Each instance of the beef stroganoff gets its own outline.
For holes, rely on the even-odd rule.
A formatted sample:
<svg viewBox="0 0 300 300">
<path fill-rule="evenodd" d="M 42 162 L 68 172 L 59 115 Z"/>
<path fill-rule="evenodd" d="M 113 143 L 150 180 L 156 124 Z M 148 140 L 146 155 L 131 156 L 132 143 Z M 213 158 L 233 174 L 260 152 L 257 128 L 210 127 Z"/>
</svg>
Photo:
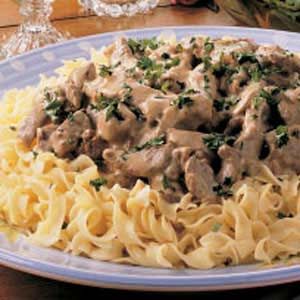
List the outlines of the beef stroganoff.
<svg viewBox="0 0 300 300">
<path fill-rule="evenodd" d="M 58 76 L 49 78 L 42 77 L 39 87 L 8 91 L 0 107 L 0 218 L 10 225 L 17 227 L 34 243 L 101 260 L 157 267 L 188 267 L 201 269 L 255 262 L 271 263 L 278 259 L 284 259 L 300 254 L 300 194 L 299 189 L 300 155 L 300 56 L 273 45 L 258 45 L 246 39 L 223 38 L 219 39 L 197 36 L 178 41 L 159 38 L 139 40 L 120 38 L 113 44 L 99 51 L 93 51 L 91 61 L 80 59 L 66 62 L 57 72 Z"/>
</svg>

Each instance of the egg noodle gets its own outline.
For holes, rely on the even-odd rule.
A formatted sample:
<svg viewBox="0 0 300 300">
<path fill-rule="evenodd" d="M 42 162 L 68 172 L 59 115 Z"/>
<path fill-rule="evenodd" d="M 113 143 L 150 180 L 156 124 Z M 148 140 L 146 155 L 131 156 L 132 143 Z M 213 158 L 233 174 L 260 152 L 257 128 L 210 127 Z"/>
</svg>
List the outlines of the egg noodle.
<svg viewBox="0 0 300 300">
<path fill-rule="evenodd" d="M 183 197 L 179 203 L 168 203 L 161 198 L 160 194 L 141 181 L 137 181 L 132 190 L 122 188 L 117 184 L 110 188 L 103 186 L 98 192 L 89 182 L 101 176 L 94 162 L 88 157 L 83 155 L 72 161 L 63 160 L 48 152 L 39 153 L 24 146 L 17 136 L 18 124 L 31 111 L 35 97 L 40 89 L 58 82 L 62 76 L 68 76 L 74 68 L 79 66 L 85 60 L 80 60 L 65 62 L 64 66 L 57 70 L 59 77 L 42 78 L 39 87 L 8 91 L 0 105 L 0 219 L 10 225 L 19 228 L 33 243 L 46 247 L 54 247 L 73 254 L 87 256 L 93 259 L 155 267 L 187 267 L 201 269 L 209 269 L 217 266 L 234 265 L 255 262 L 271 263 L 276 259 L 285 259 L 300 253 L 300 206 L 299 177 L 295 175 L 276 177 L 264 166 L 255 178 L 249 177 L 233 186 L 233 196 L 219 204 L 194 204 L 189 194 Z M 92 51 L 92 61 L 104 63 L 106 59 L 101 52 Z"/>
</svg>

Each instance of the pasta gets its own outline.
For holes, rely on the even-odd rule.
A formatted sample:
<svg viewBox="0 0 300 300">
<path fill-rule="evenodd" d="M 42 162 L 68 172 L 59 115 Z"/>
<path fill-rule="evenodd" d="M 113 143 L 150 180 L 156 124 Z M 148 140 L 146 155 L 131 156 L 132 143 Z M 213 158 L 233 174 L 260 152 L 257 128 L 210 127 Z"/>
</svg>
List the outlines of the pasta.
<svg viewBox="0 0 300 300">
<path fill-rule="evenodd" d="M 17 137 L 17 129 L 21 120 L 31 109 L 35 95 L 43 86 L 54 84 L 59 78 L 43 78 L 38 88 L 27 88 L 20 90 L 11 90 L 5 95 L 0 107 L 0 219 L 10 225 L 17 228 L 28 237 L 29 241 L 44 247 L 52 247 L 77 255 L 84 255 L 94 259 L 153 267 L 175 268 L 186 267 L 204 269 L 227 265 L 235 265 L 254 262 L 272 263 L 275 259 L 284 259 L 300 254 L 300 208 L 299 175 L 289 175 L 279 178 L 275 177 L 267 167 L 262 166 L 255 178 L 249 177 L 233 185 L 233 195 L 221 204 L 194 204 L 189 194 L 183 197 L 179 203 L 169 203 L 163 200 L 160 194 L 141 181 L 137 181 L 132 190 L 125 189 L 117 184 L 110 188 L 104 186 L 98 191 L 90 185 L 90 181 L 100 176 L 97 166 L 89 157 L 82 155 L 71 162 L 58 158 L 51 152 L 38 153 L 22 144 Z M 73 68 L 81 64 L 83 60 L 72 62 L 66 62 L 64 67 L 58 70 L 59 76 L 67 76 Z M 101 53 L 93 52 L 93 59 L 99 61 L 106 60 Z"/>
</svg>

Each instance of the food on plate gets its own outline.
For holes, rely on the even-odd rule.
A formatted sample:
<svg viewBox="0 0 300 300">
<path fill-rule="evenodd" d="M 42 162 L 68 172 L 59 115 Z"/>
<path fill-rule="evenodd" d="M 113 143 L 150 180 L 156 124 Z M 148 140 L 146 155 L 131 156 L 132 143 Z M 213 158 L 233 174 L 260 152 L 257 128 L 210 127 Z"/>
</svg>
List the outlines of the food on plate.
<svg viewBox="0 0 300 300">
<path fill-rule="evenodd" d="M 42 78 L 39 87 L 7 92 L 0 109 L 0 217 L 8 223 L 18 227 L 29 236 L 30 240 L 43 246 L 50 246 L 102 260 L 158 267 L 189 267 L 201 269 L 259 261 L 268 263 L 300 253 L 299 221 L 297 217 L 299 209 L 300 137 L 300 56 L 273 45 L 258 45 L 251 40 L 230 38 L 212 39 L 201 35 L 180 40 L 159 38 L 138 40 L 122 38 L 98 52 L 93 52 L 91 61 L 80 59 L 68 62 L 58 70 L 58 77 Z"/>
</svg>

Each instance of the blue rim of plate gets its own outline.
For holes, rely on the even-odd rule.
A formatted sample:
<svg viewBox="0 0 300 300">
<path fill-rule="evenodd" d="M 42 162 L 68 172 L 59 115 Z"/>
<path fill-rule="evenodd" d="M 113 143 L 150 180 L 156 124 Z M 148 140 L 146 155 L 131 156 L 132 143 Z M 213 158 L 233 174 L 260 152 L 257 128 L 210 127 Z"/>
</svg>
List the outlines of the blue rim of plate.
<svg viewBox="0 0 300 300">
<path fill-rule="evenodd" d="M 256 287 L 296 281 L 300 279 L 300 266 L 280 266 L 273 268 L 264 268 L 257 264 L 214 269 L 205 271 L 187 269 L 177 270 L 159 269 L 122 265 L 106 262 L 101 262 L 82 257 L 77 257 L 52 249 L 40 248 L 29 244 L 22 238 L 15 244 L 10 243 L 0 236 L 0 264 L 19 270 L 45 277 L 68 282 L 93 286 L 137 290 L 168 291 L 201 291 Z M 53 45 L 0 62 L 0 97 L 6 89 L 23 87 L 36 84 L 41 73 L 48 75 L 53 74 L 53 70 L 62 64 L 62 60 L 66 60 L 79 57 L 89 57 L 89 48 L 99 48 L 112 42 L 116 36 L 122 35 L 139 38 L 156 36 L 163 32 L 167 34 L 175 33 L 178 38 L 200 34 L 216 37 L 225 36 L 233 36 L 249 38 L 259 43 L 277 44 L 292 51 L 300 52 L 300 34 L 281 31 L 256 29 L 256 28 L 205 26 L 184 26 L 182 27 L 167 27 L 140 29 L 108 33 L 80 38 Z"/>
</svg>

